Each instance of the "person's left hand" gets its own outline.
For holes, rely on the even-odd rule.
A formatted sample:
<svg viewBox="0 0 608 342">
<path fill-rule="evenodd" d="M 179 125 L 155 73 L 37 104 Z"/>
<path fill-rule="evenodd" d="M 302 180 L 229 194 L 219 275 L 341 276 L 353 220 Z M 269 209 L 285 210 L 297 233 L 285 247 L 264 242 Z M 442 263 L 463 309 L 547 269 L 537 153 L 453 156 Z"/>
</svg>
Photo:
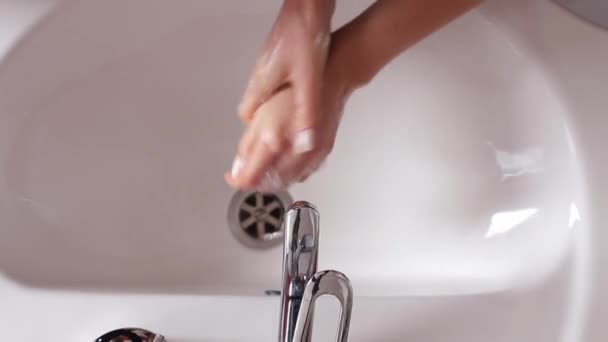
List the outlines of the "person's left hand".
<svg viewBox="0 0 608 342">
<path fill-rule="evenodd" d="M 312 150 L 320 150 L 322 144 L 319 129 L 321 125 L 321 92 L 323 75 L 329 48 L 331 19 L 336 0 L 313 0 L 307 1 L 285 0 L 274 26 L 255 65 L 246 90 L 239 108 L 239 115 L 248 128 L 242 138 L 240 152 L 233 169 L 238 169 L 245 159 L 248 165 L 256 168 L 249 173 L 246 168 L 245 176 L 235 178 L 230 184 L 236 187 L 251 188 L 257 185 L 259 174 L 267 171 L 260 168 L 275 164 L 279 155 L 284 155 L 288 146 L 293 149 L 294 155 L 313 155 Z M 278 109 L 283 111 L 279 116 Z M 290 175 L 289 179 L 296 176 Z"/>
<path fill-rule="evenodd" d="M 330 57 L 324 72 L 322 85 L 323 95 L 319 112 L 319 120 L 315 130 L 315 144 L 312 149 L 303 151 L 298 147 L 298 142 L 291 139 L 298 131 L 298 125 L 293 119 L 293 114 L 297 109 L 295 98 L 295 89 L 291 87 L 284 87 L 258 108 L 257 112 L 248 126 L 239 144 L 239 150 L 231 171 L 225 174 L 226 182 L 233 187 L 243 189 L 256 189 L 262 191 L 274 191 L 286 188 L 295 182 L 303 181 L 318 168 L 333 148 L 344 105 L 348 96 L 353 89 L 344 76 L 348 73 L 340 72 L 343 65 L 339 59 Z M 303 139 L 312 139 L 311 136 Z"/>
<path fill-rule="evenodd" d="M 273 96 L 280 88 L 288 85 L 294 89 L 294 99 L 297 105 L 297 112 L 293 112 L 294 118 L 303 129 L 309 128 L 314 122 L 317 116 L 320 103 L 320 84 L 329 49 L 331 22 L 336 0 L 285 0 L 278 16 L 255 64 L 238 110 L 241 118 L 245 123 L 249 123 L 261 105 Z"/>
</svg>

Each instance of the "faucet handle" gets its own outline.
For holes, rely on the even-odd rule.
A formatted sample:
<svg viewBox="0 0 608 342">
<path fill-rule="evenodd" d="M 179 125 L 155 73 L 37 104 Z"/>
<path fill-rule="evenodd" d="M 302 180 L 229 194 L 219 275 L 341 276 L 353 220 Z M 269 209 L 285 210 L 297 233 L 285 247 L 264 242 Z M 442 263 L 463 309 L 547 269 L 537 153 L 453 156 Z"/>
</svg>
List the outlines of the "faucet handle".
<svg viewBox="0 0 608 342">
<path fill-rule="evenodd" d="M 308 328 L 312 322 L 314 301 L 319 297 L 323 295 L 331 295 L 337 298 L 341 306 L 340 318 L 336 341 L 341 342 L 347 342 L 353 302 L 353 291 L 350 281 L 345 275 L 340 272 L 332 270 L 327 270 L 316 273 L 307 283 L 302 300 L 299 314 L 297 319 L 293 341 L 298 342 L 303 341 L 305 333 L 310 330 Z"/>
</svg>

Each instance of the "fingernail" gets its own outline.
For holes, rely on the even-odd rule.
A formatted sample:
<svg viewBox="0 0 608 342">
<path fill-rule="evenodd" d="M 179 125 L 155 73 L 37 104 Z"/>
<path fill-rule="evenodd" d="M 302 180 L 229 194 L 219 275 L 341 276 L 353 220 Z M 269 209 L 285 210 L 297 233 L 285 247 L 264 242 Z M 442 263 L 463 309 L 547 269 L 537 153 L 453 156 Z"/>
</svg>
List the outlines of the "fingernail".
<svg viewBox="0 0 608 342">
<path fill-rule="evenodd" d="M 240 157 L 238 156 L 234 159 L 231 171 L 231 174 L 232 178 L 236 178 L 241 170 L 243 166 L 243 163 Z"/>
<path fill-rule="evenodd" d="M 314 150 L 314 131 L 311 129 L 306 129 L 300 131 L 295 134 L 293 144 L 295 153 L 300 154 L 308 152 Z"/>
</svg>

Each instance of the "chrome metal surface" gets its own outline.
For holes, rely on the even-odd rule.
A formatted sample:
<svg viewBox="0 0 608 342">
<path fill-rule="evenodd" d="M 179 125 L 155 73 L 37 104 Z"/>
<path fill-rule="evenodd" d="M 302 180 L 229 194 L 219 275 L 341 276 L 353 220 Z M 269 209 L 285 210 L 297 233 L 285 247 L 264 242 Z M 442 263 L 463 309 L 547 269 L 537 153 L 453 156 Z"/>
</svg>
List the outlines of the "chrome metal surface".
<svg viewBox="0 0 608 342">
<path fill-rule="evenodd" d="M 319 232 L 319 214 L 316 208 L 308 202 L 301 201 L 295 203 L 289 207 L 284 221 L 285 233 L 285 238 L 283 258 L 283 277 L 279 342 L 310 342 L 312 335 L 312 324 L 314 312 L 314 302 L 321 295 L 331 295 L 337 298 L 341 306 L 340 321 L 336 341 L 343 342 L 347 341 L 353 300 L 352 287 L 348 278 L 342 273 L 331 270 L 317 272 Z"/>
<path fill-rule="evenodd" d="M 234 194 L 229 205 L 227 221 L 232 232 L 239 242 L 248 247 L 258 249 L 267 249 L 278 245 L 281 243 L 283 235 L 282 223 L 287 205 L 292 202 L 291 196 L 286 192 L 267 193 L 247 191 L 239 191 Z"/>
<path fill-rule="evenodd" d="M 156 334 L 147 330 L 138 328 L 123 328 L 109 332 L 94 340 L 94 342 L 166 342 L 165 338 L 162 335 Z"/>
<path fill-rule="evenodd" d="M 284 243 L 282 289 L 280 328 L 279 337 L 279 342 L 294 342 L 294 333 L 306 287 L 317 271 L 317 263 L 319 228 L 319 213 L 312 204 L 303 201 L 294 203 L 289 207 L 284 220 L 285 239 Z M 307 324 L 306 329 L 302 332 L 300 341 L 310 341 L 311 324 Z M 306 315 L 312 315 L 311 311 Z"/>
<path fill-rule="evenodd" d="M 318 272 L 310 279 L 306 287 L 301 301 L 300 310 L 295 329 L 293 341 L 303 341 L 305 335 L 309 333 L 312 320 L 312 310 L 314 306 L 314 302 L 319 296 L 326 295 L 331 295 L 337 298 L 341 307 L 339 325 L 337 333 L 336 341 L 341 342 L 347 342 L 353 302 L 353 293 L 351 284 L 348 278 L 343 274 L 339 272 L 331 270 Z"/>
</svg>

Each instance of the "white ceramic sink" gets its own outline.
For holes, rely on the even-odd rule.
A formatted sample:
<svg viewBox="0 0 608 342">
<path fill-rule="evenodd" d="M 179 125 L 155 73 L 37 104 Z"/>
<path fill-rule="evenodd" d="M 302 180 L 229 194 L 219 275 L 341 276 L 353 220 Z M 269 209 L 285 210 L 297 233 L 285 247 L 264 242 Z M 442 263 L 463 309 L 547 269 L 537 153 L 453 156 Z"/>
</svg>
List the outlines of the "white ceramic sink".
<svg viewBox="0 0 608 342">
<path fill-rule="evenodd" d="M 230 233 L 226 215 L 233 191 L 224 184 L 222 175 L 233 159 L 241 129 L 235 109 L 256 52 L 275 15 L 278 1 L 90 1 L 58 1 L 0 61 L 0 269 L 9 295 L 52 308 L 62 301 L 80 313 L 96 307 L 108 318 L 115 303 L 127 305 L 124 316 L 114 316 L 69 337 L 81 342 L 86 334 L 121 323 L 120 318 L 129 317 L 129 322 L 160 326 L 168 331 L 186 331 L 187 341 L 267 340 L 275 332 L 277 302 L 270 298 L 231 298 L 221 303 L 221 295 L 263 295 L 265 290 L 280 288 L 281 246 L 262 251 L 244 247 Z M 314 202 L 321 214 L 319 268 L 339 269 L 351 278 L 359 307 L 381 316 L 368 297 L 401 298 L 388 309 L 396 315 L 421 313 L 430 320 L 451 305 L 475 305 L 476 300 L 543 286 L 553 279 L 567 285 L 579 274 L 570 270 L 580 215 L 586 211 L 585 173 L 570 106 L 530 32 L 551 35 L 552 26 L 535 23 L 528 11 L 574 21 L 554 5 L 539 1 L 529 2 L 490 1 L 418 44 L 385 69 L 371 85 L 355 94 L 348 105 L 335 149 L 324 168 L 307 182 L 289 190 L 293 198 Z M 205 335 L 185 327 L 194 314 L 216 324 L 243 305 L 260 314 L 258 320 L 272 320 L 259 334 L 218 331 Z M 394 340 L 404 332 L 396 321 L 368 322 L 354 312 L 352 340 Z M 337 25 L 365 6 L 365 0 L 339 4 Z M 220 306 L 220 316 L 194 308 L 195 304 Z M 174 326 L 167 317 L 176 313 L 191 317 Z M 427 296 L 429 302 L 405 303 L 404 297 Z M 523 331 L 519 341 L 538 341 L 539 334 L 526 339 Z M 373 335 L 374 327 L 384 329 L 385 335 Z M 157 301 L 170 308 L 164 311 L 154 306 Z"/>
<path fill-rule="evenodd" d="M 230 165 L 241 128 L 234 109 L 255 53 L 274 13 L 270 3 L 242 4 L 241 14 L 211 2 L 183 1 L 179 5 L 147 1 L 118 6 L 111 1 L 66 5 L 23 41 L 5 60 L 0 90 L 2 152 L 1 225 L 10 231 L 2 241 L 3 271 L 14 279 L 33 286 L 146 290 L 155 292 L 262 293 L 265 289 L 276 288 L 280 278 L 280 248 L 261 252 L 244 248 L 231 235 L 225 218 L 232 192 L 222 181 L 222 172 Z M 336 148 L 325 169 L 307 183 L 293 189 L 292 197 L 316 203 L 322 215 L 321 266 L 339 269 L 351 277 L 358 293 L 367 295 L 476 293 L 514 287 L 543 277 L 556 266 L 566 250 L 569 234 L 569 217 L 579 189 L 578 176 L 563 105 L 538 67 L 522 48 L 513 47 L 495 26 L 474 12 L 401 57 L 349 103 Z M 26 257 L 33 249 L 44 255 L 44 262 Z"/>
</svg>

